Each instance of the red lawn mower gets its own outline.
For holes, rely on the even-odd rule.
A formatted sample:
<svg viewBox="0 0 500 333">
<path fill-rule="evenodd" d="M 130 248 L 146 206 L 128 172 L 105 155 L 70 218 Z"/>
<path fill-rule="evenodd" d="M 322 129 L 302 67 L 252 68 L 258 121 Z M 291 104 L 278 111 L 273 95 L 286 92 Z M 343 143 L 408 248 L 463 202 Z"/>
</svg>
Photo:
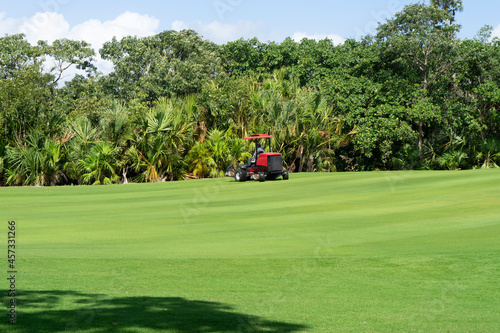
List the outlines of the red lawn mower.
<svg viewBox="0 0 500 333">
<path fill-rule="evenodd" d="M 242 182 L 248 180 L 258 180 L 263 183 L 266 180 L 274 180 L 281 176 L 283 180 L 288 180 L 289 176 L 288 171 L 283 168 L 283 164 L 282 155 L 279 153 L 266 153 L 258 142 L 263 139 L 269 139 L 267 147 L 270 147 L 271 140 L 272 136 L 265 134 L 255 134 L 242 139 L 255 141 L 255 145 L 256 149 L 254 154 L 246 164 L 241 164 L 236 170 L 230 166 L 226 172 L 226 176 L 234 178 L 236 182 Z"/>
</svg>

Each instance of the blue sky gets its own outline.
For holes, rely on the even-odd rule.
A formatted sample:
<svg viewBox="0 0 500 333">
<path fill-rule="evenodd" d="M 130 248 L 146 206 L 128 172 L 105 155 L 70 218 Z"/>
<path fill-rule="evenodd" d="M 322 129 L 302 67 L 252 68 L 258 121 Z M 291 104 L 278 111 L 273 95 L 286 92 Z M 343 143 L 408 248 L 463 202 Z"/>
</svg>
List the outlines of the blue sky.
<svg viewBox="0 0 500 333">
<path fill-rule="evenodd" d="M 302 33 L 310 36 L 319 35 L 337 35 L 343 38 L 357 37 L 366 33 L 373 33 L 377 23 L 400 10 L 406 5 L 417 1 L 399 0 L 354 0 L 350 1 L 324 0 L 301 1 L 297 0 L 280 1 L 244 0 L 186 0 L 182 1 L 134 0 L 117 1 L 75 0 L 25 0 L 21 2 L 6 1 L 0 8 L 3 17 L 0 21 L 0 34 L 11 33 L 2 28 L 2 22 L 7 18 L 21 19 L 33 17 L 36 13 L 51 12 L 62 14 L 71 27 L 93 19 L 101 22 L 112 21 L 127 11 L 156 18 L 159 22 L 156 32 L 172 29 L 174 22 L 182 22 L 179 27 L 192 27 L 207 31 L 214 31 L 208 38 L 217 38 L 215 27 L 210 29 L 205 26 L 215 22 L 220 23 L 220 29 L 233 29 L 234 33 L 221 33 L 221 38 L 216 42 L 224 42 L 223 36 L 251 38 L 255 35 L 263 40 L 281 40 L 288 36 L 292 37 L 296 33 Z M 458 16 L 458 21 L 463 25 L 461 36 L 470 39 L 486 23 L 496 28 L 500 26 L 500 0 L 463 0 L 465 11 Z"/>
<path fill-rule="evenodd" d="M 280 42 L 288 36 L 300 41 L 303 37 L 322 39 L 327 37 L 340 44 L 347 38 L 359 38 L 367 34 L 375 34 L 378 23 L 391 17 L 405 6 L 419 1 L 403 0 L 308 0 L 267 1 L 261 0 L 186 0 L 182 1 L 136 0 L 109 1 L 103 0 L 25 0 L 17 2 L 5 0 L 0 8 L 0 35 L 24 32 L 29 41 L 33 43 L 40 39 L 51 41 L 60 38 L 66 38 L 89 41 L 97 51 L 104 42 L 115 36 L 121 38 L 127 35 L 148 36 L 165 30 L 193 28 L 206 38 L 218 43 L 223 43 L 240 38 L 258 37 L 262 41 L 273 41 Z M 472 38 L 486 23 L 494 28 L 494 35 L 500 37 L 500 0 L 463 0 L 464 12 L 457 15 L 457 22 L 462 25 L 461 38 Z M 106 63 L 97 64 L 105 71 Z"/>
</svg>

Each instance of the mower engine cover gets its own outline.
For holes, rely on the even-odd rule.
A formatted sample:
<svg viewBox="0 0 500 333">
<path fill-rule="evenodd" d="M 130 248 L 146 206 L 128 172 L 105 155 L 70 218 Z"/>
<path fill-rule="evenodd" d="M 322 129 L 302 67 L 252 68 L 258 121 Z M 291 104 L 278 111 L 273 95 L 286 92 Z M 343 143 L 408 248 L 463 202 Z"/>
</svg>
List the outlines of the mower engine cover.
<svg viewBox="0 0 500 333">
<path fill-rule="evenodd" d="M 264 168 L 268 172 L 281 172 L 283 169 L 283 165 L 282 158 L 280 153 L 263 153 L 259 154 L 258 159 L 256 163 L 256 167 L 259 169 L 260 168 Z"/>
</svg>

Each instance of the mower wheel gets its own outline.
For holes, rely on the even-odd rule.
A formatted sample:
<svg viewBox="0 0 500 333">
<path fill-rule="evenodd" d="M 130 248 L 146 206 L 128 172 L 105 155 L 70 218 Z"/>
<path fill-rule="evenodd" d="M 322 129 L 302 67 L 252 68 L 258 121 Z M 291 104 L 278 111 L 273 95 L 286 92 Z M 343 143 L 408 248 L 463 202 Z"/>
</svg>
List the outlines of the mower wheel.
<svg viewBox="0 0 500 333">
<path fill-rule="evenodd" d="M 246 172 L 240 169 L 236 171 L 234 177 L 236 182 L 241 182 L 246 181 Z"/>
<path fill-rule="evenodd" d="M 259 179 L 258 177 L 259 182 L 264 182 L 266 180 L 266 176 L 265 173 L 261 172 L 259 172 Z"/>
<path fill-rule="evenodd" d="M 282 174 L 283 180 L 287 180 L 289 179 L 289 175 L 288 170 L 287 172 L 286 170 L 282 172 Z"/>
</svg>

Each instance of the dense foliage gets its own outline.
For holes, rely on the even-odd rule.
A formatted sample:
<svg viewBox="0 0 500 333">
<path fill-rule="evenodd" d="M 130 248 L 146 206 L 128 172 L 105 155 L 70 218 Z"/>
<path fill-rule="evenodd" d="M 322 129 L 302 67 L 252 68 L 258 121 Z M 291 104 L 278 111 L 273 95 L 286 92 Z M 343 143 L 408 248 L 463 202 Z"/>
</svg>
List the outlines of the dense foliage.
<svg viewBox="0 0 500 333">
<path fill-rule="evenodd" d="M 240 138 L 248 134 L 267 133 L 275 136 L 272 149 L 283 153 L 285 166 L 292 172 L 424 169 L 489 168 L 500 164 L 500 40 L 490 38 L 492 27 L 486 27 L 472 40 L 460 40 L 454 14 L 463 9 L 461 1 L 433 1 L 428 5 L 421 3 L 407 6 L 393 18 L 380 25 L 376 36 L 366 36 L 361 41 L 351 40 L 336 46 L 329 40 L 304 40 L 296 42 L 289 38 L 280 43 L 241 39 L 221 46 L 211 43 L 192 31 L 167 31 L 146 38 L 128 37 L 107 42 L 100 51 L 101 58 L 113 61 L 114 71 L 106 76 L 98 73 L 94 65 L 96 55 L 88 43 L 59 39 L 50 45 L 42 40 L 35 46 L 28 44 L 24 35 L 8 35 L 0 38 L 0 185 L 106 184 L 131 181 L 147 182 L 221 176 L 229 165 L 235 165 L 247 159 L 252 148 Z M 61 80 L 71 66 L 86 70 L 87 76 L 79 75 L 62 85 Z"/>
</svg>

